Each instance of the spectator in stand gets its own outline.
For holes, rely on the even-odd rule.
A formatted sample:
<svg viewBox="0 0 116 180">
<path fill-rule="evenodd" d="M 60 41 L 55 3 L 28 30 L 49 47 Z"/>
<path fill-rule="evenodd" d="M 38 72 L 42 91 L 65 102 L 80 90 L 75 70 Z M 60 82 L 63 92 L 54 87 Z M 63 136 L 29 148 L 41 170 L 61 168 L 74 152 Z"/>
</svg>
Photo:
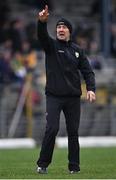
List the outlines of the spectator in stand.
<svg viewBox="0 0 116 180">
<path fill-rule="evenodd" d="M 92 55 L 97 55 L 99 50 L 98 43 L 96 40 L 92 40 L 91 42 L 90 40 L 89 49 L 89 54 Z"/>
<path fill-rule="evenodd" d="M 17 51 L 18 52 L 15 52 L 11 62 L 10 64 L 13 74 L 13 80 L 16 82 L 22 83 L 24 81 L 26 74 L 26 69 L 24 65 L 23 58 L 21 53 Z"/>
<path fill-rule="evenodd" d="M 91 38 L 89 31 L 89 29 L 87 25 L 83 24 L 80 25 L 75 28 L 75 30 L 73 34 L 73 38 L 74 42 L 78 44 L 81 48 L 85 50 L 86 52 L 87 53 L 89 42 Z"/>
<path fill-rule="evenodd" d="M 36 51 L 32 50 L 31 47 L 30 43 L 28 41 L 24 41 L 22 44 L 22 49 L 21 53 L 22 51 L 23 61 L 27 70 L 28 71 L 34 72 L 33 71 L 35 70 L 37 63 L 37 56 Z"/>
<path fill-rule="evenodd" d="M 89 61 L 93 69 L 97 70 L 101 70 L 102 68 L 102 64 L 100 60 L 100 56 L 99 58 L 98 53 L 99 49 L 97 41 L 94 40 L 90 42 L 89 51 Z"/>
<path fill-rule="evenodd" d="M 21 47 L 22 41 L 26 40 L 27 38 L 27 36 L 24 23 L 23 20 L 19 19 L 15 19 L 17 20 L 13 20 L 11 23 L 10 32 L 10 38 L 12 39 L 13 45 L 13 50 L 16 51 L 21 51 Z"/>
<path fill-rule="evenodd" d="M 77 43 L 83 50 L 87 51 L 88 47 L 88 39 L 85 37 L 80 36 L 78 37 L 77 38 Z"/>
<path fill-rule="evenodd" d="M 37 40 L 37 36 L 36 27 L 35 23 L 32 22 L 30 23 L 26 26 L 27 37 L 32 49 L 34 49 L 38 51 L 39 50 L 41 50 L 41 47 L 39 41 Z"/>
<path fill-rule="evenodd" d="M 7 39 L 7 40 L 3 42 L 2 47 L 3 45 L 5 52 L 7 50 L 12 52 L 12 41 L 9 39 Z"/>
<path fill-rule="evenodd" d="M 3 48 L 1 48 L 0 51 L 0 83 L 2 84 L 10 82 L 12 79 L 12 71 L 10 66 L 10 62 L 12 57 L 11 51 L 6 50 L 5 52 Z"/>
</svg>

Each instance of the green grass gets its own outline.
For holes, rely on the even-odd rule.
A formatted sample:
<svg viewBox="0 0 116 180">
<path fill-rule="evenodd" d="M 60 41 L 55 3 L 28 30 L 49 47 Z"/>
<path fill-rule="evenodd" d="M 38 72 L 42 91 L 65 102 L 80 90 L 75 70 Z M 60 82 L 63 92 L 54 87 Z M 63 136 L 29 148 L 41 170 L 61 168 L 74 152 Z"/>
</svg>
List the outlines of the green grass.
<svg viewBox="0 0 116 180">
<path fill-rule="evenodd" d="M 82 148 L 81 151 L 81 172 L 78 174 L 69 174 L 67 168 L 67 150 L 65 149 L 58 149 L 56 148 L 54 152 L 53 160 L 48 170 L 48 174 L 44 175 L 41 175 L 36 173 L 36 162 L 38 155 L 38 149 L 27 149 L 7 150 L 0 150 L 0 179 L 104 179 L 116 179 L 116 148 Z"/>
</svg>

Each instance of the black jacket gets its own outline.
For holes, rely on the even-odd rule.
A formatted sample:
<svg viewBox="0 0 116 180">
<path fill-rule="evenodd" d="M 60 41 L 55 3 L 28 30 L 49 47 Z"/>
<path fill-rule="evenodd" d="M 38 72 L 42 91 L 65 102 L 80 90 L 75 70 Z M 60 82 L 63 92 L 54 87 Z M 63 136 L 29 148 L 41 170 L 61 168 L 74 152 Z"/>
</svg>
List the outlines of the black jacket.
<svg viewBox="0 0 116 180">
<path fill-rule="evenodd" d="M 80 73 L 78 72 L 81 72 L 85 80 L 86 84 L 87 90 L 90 90 L 95 91 L 95 79 L 94 74 L 88 61 L 85 55 L 84 54 L 83 50 L 74 43 L 70 41 L 67 42 L 56 39 L 56 40 L 51 38 L 48 33 L 47 28 L 47 23 L 43 23 L 39 21 L 38 22 L 38 38 L 45 52 L 46 58 L 46 93 L 47 95 L 62 96 L 79 96 L 82 94 L 81 90 L 81 86 Z"/>
</svg>

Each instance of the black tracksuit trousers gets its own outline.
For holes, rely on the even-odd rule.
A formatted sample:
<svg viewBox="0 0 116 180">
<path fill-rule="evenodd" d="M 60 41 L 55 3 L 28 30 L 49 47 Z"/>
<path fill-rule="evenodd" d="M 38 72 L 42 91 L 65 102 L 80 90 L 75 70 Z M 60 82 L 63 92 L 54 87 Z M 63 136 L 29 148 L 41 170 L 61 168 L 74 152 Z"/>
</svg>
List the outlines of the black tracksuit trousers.
<svg viewBox="0 0 116 180">
<path fill-rule="evenodd" d="M 39 159 L 38 160 L 37 162 L 38 166 L 43 167 L 49 167 L 47 166 L 51 163 L 54 147 L 55 143 L 55 139 L 59 129 L 59 125 L 60 115 L 61 111 L 63 110 L 65 117 L 66 121 L 66 125 L 68 137 L 68 158 L 69 162 L 68 166 L 69 170 L 78 170 L 80 161 L 79 158 L 79 149 L 78 132 L 80 117 L 80 97 L 61 97 L 47 96 L 46 103 L 46 118 L 47 122 L 45 134 L 43 141 Z"/>
</svg>

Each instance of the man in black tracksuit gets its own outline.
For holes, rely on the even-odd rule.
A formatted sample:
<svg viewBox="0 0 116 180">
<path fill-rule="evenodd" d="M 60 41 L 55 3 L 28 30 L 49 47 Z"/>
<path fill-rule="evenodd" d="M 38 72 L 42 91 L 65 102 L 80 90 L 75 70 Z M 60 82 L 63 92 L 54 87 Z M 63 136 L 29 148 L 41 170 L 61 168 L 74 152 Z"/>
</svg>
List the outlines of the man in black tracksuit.
<svg viewBox="0 0 116 180">
<path fill-rule="evenodd" d="M 47 31 L 47 20 L 49 15 L 48 11 L 48 7 L 46 5 L 45 9 L 40 12 L 38 18 L 38 38 L 45 52 L 46 58 L 46 91 L 45 89 L 46 95 L 46 118 L 47 122 L 45 135 L 43 141 L 40 156 L 37 162 L 38 167 L 37 170 L 38 173 L 47 173 L 47 166 L 51 163 L 55 141 L 56 136 L 59 129 L 59 124 L 60 114 L 63 110 L 65 117 L 66 121 L 66 125 L 68 137 L 68 158 L 69 162 L 68 167 L 70 173 L 75 173 L 80 171 L 79 148 L 78 135 L 78 131 L 80 119 L 80 97 L 82 93 L 81 90 L 81 84 L 79 71 L 81 72 L 84 78 L 86 83 L 87 93 L 87 99 L 91 102 L 95 100 L 95 81 L 94 74 L 84 53 L 82 49 L 70 40 L 70 38 L 72 31 L 72 27 L 69 21 L 65 19 L 61 19 L 57 22 L 56 27 L 56 40 L 50 37 Z"/>
</svg>

